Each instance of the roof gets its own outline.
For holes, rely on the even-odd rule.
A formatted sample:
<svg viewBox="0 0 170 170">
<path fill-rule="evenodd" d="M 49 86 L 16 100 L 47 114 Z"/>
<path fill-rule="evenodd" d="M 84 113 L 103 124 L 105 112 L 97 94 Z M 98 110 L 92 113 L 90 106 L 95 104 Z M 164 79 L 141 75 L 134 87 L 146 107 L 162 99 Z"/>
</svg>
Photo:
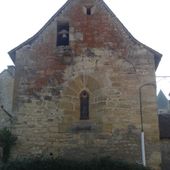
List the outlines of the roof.
<svg viewBox="0 0 170 170">
<path fill-rule="evenodd" d="M 158 109 L 167 109 L 168 111 L 169 103 L 169 102 L 162 90 L 161 89 L 157 97 L 157 101 Z"/>
<path fill-rule="evenodd" d="M 15 63 L 15 59 L 16 51 L 24 46 L 28 44 L 30 44 L 37 38 L 39 34 L 41 34 L 52 21 L 59 15 L 61 11 L 69 5 L 73 0 L 69 0 L 52 16 L 51 18 L 36 34 L 21 44 L 10 51 L 8 53 L 10 56 L 13 62 Z M 142 45 L 148 50 L 152 53 L 154 54 L 155 64 L 155 70 L 156 70 L 158 66 L 162 56 L 162 54 L 143 44 L 134 38 L 131 34 L 126 28 L 115 15 L 112 11 L 105 3 L 103 0 L 101 0 L 101 2 L 103 6 L 104 7 L 105 7 L 108 12 L 115 18 L 117 22 L 121 27 L 121 28 L 129 37 L 131 39 L 136 43 L 140 45 Z"/>
<path fill-rule="evenodd" d="M 45 30 L 48 25 L 50 25 L 51 21 L 52 23 L 53 21 L 56 17 L 57 16 L 58 16 L 63 9 L 69 4 L 70 4 L 71 0 L 69 0 L 56 12 L 44 26 L 34 35 L 30 38 L 25 41 L 10 51 L 8 53 L 14 63 L 15 63 L 16 51 L 25 46 L 26 45 L 31 44 L 39 35 L 40 34 Z"/>
<path fill-rule="evenodd" d="M 14 77 L 15 73 L 15 66 L 11 65 L 12 66 L 8 66 L 8 68 L 3 70 L 4 71 L 0 72 L 0 78 L 4 77 L 5 74 L 7 76 L 8 75 L 12 77 Z"/>
<path fill-rule="evenodd" d="M 159 122 L 160 136 L 161 139 L 170 139 L 170 113 L 168 114 L 160 114 L 159 117 Z"/>
</svg>

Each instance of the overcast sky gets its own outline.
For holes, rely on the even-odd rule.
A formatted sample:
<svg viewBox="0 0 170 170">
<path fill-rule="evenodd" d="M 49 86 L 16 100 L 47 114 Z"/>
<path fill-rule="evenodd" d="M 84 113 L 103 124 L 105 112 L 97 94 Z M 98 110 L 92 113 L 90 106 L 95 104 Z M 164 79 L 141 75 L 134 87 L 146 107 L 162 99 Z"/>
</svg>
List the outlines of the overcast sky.
<svg viewBox="0 0 170 170">
<path fill-rule="evenodd" d="M 136 39 L 164 55 L 159 66 L 157 70 L 157 75 L 165 76 L 166 75 L 170 76 L 170 47 L 169 43 L 170 39 L 170 0 L 105 0 L 106 3 Z M 29 38 L 35 34 L 67 0 L 0 0 L 0 58 L 0 72 L 4 69 L 9 65 L 13 64 L 9 57 L 7 53 L 9 51 Z M 158 88 L 162 88 L 165 93 L 170 92 L 170 79 L 158 79 Z"/>
</svg>

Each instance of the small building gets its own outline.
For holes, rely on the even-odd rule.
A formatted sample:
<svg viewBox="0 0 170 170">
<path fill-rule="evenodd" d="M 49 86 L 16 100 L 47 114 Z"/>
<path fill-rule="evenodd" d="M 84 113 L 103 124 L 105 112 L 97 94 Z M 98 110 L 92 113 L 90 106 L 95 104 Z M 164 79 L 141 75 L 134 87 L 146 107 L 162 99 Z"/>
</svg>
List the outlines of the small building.
<svg viewBox="0 0 170 170">
<path fill-rule="evenodd" d="M 15 67 L 13 66 L 8 66 L 8 68 L 1 73 L 0 74 L 0 129 L 1 129 L 5 127 L 10 127 L 11 125 L 12 111 L 13 101 L 14 80 L 15 72 Z"/>
<path fill-rule="evenodd" d="M 170 115 L 170 102 L 165 95 L 162 90 L 160 90 L 157 97 L 158 112 L 158 114 L 165 114 L 169 113 Z"/>
<path fill-rule="evenodd" d="M 162 170 L 169 170 L 170 164 L 170 114 L 169 101 L 165 94 L 164 94 L 162 90 L 161 89 L 157 97 L 158 111 L 159 122 L 160 138 L 161 148 L 162 164 Z"/>
<path fill-rule="evenodd" d="M 170 164 L 170 115 L 169 113 L 165 114 L 166 113 L 162 114 L 159 114 L 159 123 L 160 133 L 161 147 L 162 163 L 162 170 L 169 170 Z"/>
</svg>

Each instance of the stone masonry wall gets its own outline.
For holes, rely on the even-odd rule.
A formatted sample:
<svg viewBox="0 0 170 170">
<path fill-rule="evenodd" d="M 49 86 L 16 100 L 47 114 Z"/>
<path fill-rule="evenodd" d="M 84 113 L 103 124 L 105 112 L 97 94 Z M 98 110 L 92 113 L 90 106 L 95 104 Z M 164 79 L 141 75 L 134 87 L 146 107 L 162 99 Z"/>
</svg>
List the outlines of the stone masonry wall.
<svg viewBox="0 0 170 170">
<path fill-rule="evenodd" d="M 1 74 L 0 72 L 0 128 L 7 127 L 11 126 L 10 125 L 10 118 L 4 111 L 4 109 L 11 114 L 12 114 L 13 97 L 14 80 L 15 69 L 14 66 L 9 66 L 8 69 L 4 70 Z M 3 108 L 3 109 L 1 108 L 2 106 Z"/>
<path fill-rule="evenodd" d="M 31 43 L 19 49 L 16 53 L 16 72 L 14 100 L 14 112 L 17 116 L 14 125 L 14 132 L 18 137 L 18 142 L 16 146 L 13 150 L 13 157 L 25 157 L 41 155 L 46 156 L 61 156 L 73 159 L 88 159 L 94 157 L 110 156 L 115 159 L 124 159 L 135 162 L 141 162 L 140 141 L 139 86 L 148 82 L 155 82 L 154 58 L 153 54 L 142 45 L 132 41 L 122 28 L 122 25 L 118 23 L 117 19 L 108 12 L 108 9 L 103 6 L 100 1 L 75 0 L 68 6 L 48 25 L 44 31 L 37 35 L 36 39 Z M 156 100 L 155 89 L 149 86 L 142 89 L 144 120 L 144 127 L 146 143 L 147 159 L 147 164 L 159 170 L 160 158 L 158 126 L 156 111 Z M 57 27 L 57 22 L 65 21 L 69 22 L 69 30 L 70 44 L 66 47 L 56 47 Z M 89 93 L 89 120 L 80 120 L 80 92 L 86 89 Z M 94 5 L 95 9 L 93 15 L 87 16 L 84 12 L 84 7 L 88 5 Z"/>
</svg>

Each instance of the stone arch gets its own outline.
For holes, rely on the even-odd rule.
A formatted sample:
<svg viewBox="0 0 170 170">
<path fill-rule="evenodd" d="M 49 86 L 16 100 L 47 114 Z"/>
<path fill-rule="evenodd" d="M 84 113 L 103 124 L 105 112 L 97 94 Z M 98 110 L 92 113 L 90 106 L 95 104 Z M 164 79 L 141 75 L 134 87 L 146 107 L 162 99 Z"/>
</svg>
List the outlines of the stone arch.
<svg viewBox="0 0 170 170">
<path fill-rule="evenodd" d="M 132 64 L 134 63 L 132 63 L 128 60 L 124 58 L 123 59 L 119 59 L 116 64 L 117 68 L 118 68 L 125 73 L 129 73 L 128 74 L 130 73 L 133 74 L 136 74 L 136 69 L 134 65 Z"/>
<path fill-rule="evenodd" d="M 102 84 L 92 76 L 90 75 L 82 75 L 82 74 L 64 84 L 63 90 L 58 104 L 59 110 L 62 110 L 63 118 L 61 119 L 63 119 L 60 125 L 61 130 L 63 131 L 67 131 L 71 129 L 77 123 L 81 121 L 90 121 L 95 118 L 96 112 L 94 111 L 95 99 L 96 95 L 95 97 L 96 92 L 99 92 L 102 87 Z M 86 101 L 88 105 L 88 109 L 87 107 L 88 112 L 86 113 L 85 117 L 81 116 L 81 96 L 82 92 L 86 92 L 88 95 L 88 97 Z"/>
<path fill-rule="evenodd" d="M 80 75 L 76 77 L 73 79 L 72 79 L 66 83 L 65 82 L 64 88 L 62 94 L 62 96 L 70 96 L 70 95 L 75 97 L 79 97 L 80 92 L 84 90 L 86 90 L 93 95 L 94 91 L 100 89 L 102 86 L 101 82 L 99 81 L 93 76 L 85 74 L 86 75 L 81 74 Z"/>
</svg>

